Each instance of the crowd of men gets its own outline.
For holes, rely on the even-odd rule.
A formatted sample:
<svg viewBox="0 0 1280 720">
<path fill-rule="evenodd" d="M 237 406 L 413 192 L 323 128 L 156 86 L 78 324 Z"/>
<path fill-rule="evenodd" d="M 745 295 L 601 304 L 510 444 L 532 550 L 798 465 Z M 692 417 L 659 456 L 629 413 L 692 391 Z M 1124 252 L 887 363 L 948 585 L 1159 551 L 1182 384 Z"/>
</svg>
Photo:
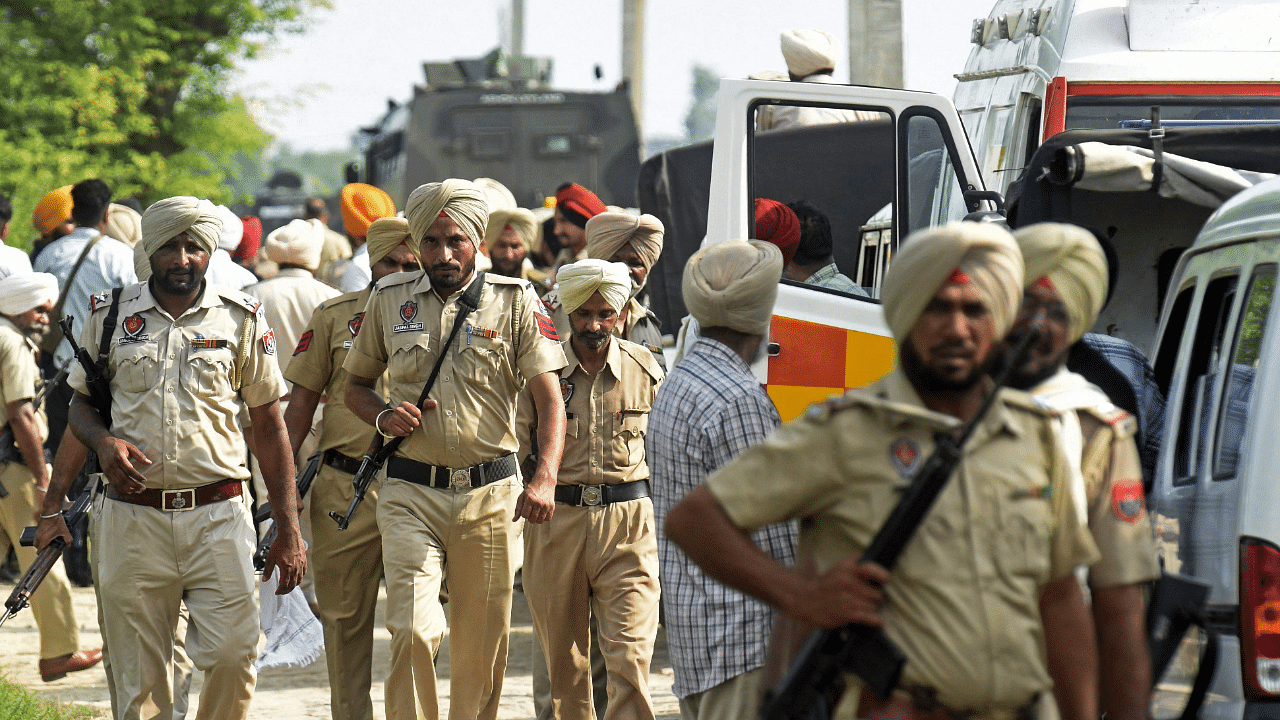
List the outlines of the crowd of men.
<svg viewBox="0 0 1280 720">
<path fill-rule="evenodd" d="M 907 658 L 899 687 L 885 697 L 850 676 L 835 715 L 879 720 L 1147 718 L 1150 670 L 1143 630 L 1143 585 L 1159 575 L 1145 505 L 1136 420 L 1066 365 L 1110 293 L 1105 249 L 1088 230 L 1052 223 L 1010 232 L 997 224 L 964 222 L 918 232 L 901 242 L 880 292 L 887 324 L 898 347 L 898 366 L 878 383 L 820 403 L 786 426 L 750 367 L 764 358 L 777 285 L 784 278 L 852 295 L 867 294 L 834 266 L 827 218 L 808 202 L 756 201 L 756 238 L 707 244 L 683 268 L 682 294 L 694 325 L 677 363 L 668 368 L 659 321 L 645 303 L 646 278 L 662 253 L 664 228 L 657 218 L 607 206 L 585 186 L 565 183 L 547 208 L 522 209 L 498 182 L 449 179 L 415 188 L 401 213 L 382 190 L 354 182 L 341 190 L 344 235 L 327 229 L 324 202 L 262 238 L 260 221 L 194 197 L 167 197 L 138 212 L 93 179 L 51 192 L 34 210 L 35 258 L 0 244 L 0 412 L 15 445 L 1 469 L 0 527 L 14 546 L 24 525 L 38 523 L 37 548 L 69 534 L 61 510 L 90 451 L 108 482 L 93 502 L 91 560 L 103 649 L 81 649 L 65 574 L 56 566 L 32 599 L 45 681 L 103 663 L 116 719 L 184 717 L 191 669 L 205 673 L 197 718 L 243 719 L 253 698 L 259 631 L 253 504 L 269 503 L 276 534 L 262 569 L 281 595 L 303 586 L 323 628 L 333 718 L 371 719 L 375 608 L 383 579 L 391 653 L 384 698 L 386 718 L 439 718 L 436 663 L 447 631 L 451 719 L 497 718 L 507 662 L 513 587 L 523 588 L 535 628 L 535 703 L 539 718 L 654 718 L 648 678 L 659 624 L 665 625 L 682 718 L 712 720 L 755 716 L 771 653 L 786 658 L 784 639 L 853 622 L 881 628 Z M 893 570 L 858 560 L 940 438 L 969 423 L 975 427 L 950 480 Z M 40 392 L 48 376 L 71 360 L 70 343 L 48 330 L 65 316 L 96 367 L 72 363 L 66 388 Z M 344 530 L 328 517 L 352 504 L 363 457 L 394 449 Z M 823 81 L 807 35 L 783 39 L 796 81 Z M 986 413 L 978 414 L 1012 345 L 1031 331 L 1038 337 Z M 321 458 L 309 495 L 299 497 L 296 472 L 314 452 Z M 109 410 L 94 401 L 97 374 L 109 387 Z M 13 209 L 0 198 L 0 242 L 8 231 Z M 17 548 L 24 571 L 37 549 Z"/>
</svg>

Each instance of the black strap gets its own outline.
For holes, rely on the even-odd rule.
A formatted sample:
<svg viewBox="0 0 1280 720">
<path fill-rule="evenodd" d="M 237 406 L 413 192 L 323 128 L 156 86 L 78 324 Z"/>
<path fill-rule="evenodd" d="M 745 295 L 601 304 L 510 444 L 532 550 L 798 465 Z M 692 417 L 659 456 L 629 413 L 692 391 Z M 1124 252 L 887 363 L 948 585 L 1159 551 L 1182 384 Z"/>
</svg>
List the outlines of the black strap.
<svg viewBox="0 0 1280 720">
<path fill-rule="evenodd" d="M 89 240 L 74 264 L 65 284 L 63 290 L 60 294 L 54 308 L 53 315 L 55 321 L 61 318 L 72 284 L 87 256 L 92 249 L 96 244 L 104 235 L 100 232 Z"/>
<path fill-rule="evenodd" d="M 1164 173 L 1163 150 L 1163 140 L 1165 136 L 1165 131 L 1160 122 L 1160 106 L 1151 106 L 1151 127 L 1149 131 L 1149 137 L 1151 141 L 1154 161 L 1152 175 L 1151 191 L 1158 194 L 1160 189 Z"/>
<path fill-rule="evenodd" d="M 96 362 L 100 373 L 105 372 L 110 345 L 117 323 L 119 308 L 119 301 L 124 288 L 118 287 L 112 290 L 112 300 L 108 312 L 103 321 L 103 329 Z"/>
</svg>

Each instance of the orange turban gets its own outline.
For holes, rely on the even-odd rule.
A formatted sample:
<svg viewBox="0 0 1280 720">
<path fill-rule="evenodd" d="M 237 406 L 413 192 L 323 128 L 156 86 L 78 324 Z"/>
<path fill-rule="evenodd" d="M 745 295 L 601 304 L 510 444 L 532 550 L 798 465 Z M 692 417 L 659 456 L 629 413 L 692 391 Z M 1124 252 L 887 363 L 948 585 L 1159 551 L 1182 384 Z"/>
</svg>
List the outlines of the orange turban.
<svg viewBox="0 0 1280 720">
<path fill-rule="evenodd" d="M 59 188 L 49 193 L 41 199 L 37 205 L 33 214 L 33 224 L 42 235 L 47 235 L 60 225 L 70 220 L 73 203 L 71 195 L 72 186 L 68 185 Z"/>
<path fill-rule="evenodd" d="M 593 193 L 577 183 L 573 183 L 556 193 L 556 207 L 560 208 L 565 217 L 580 227 L 585 227 L 586 221 L 595 216 L 607 211 L 606 205 Z M 581 224 L 577 223 L 573 213 L 581 218 Z M 573 214 L 564 214 L 565 210 Z"/>
<path fill-rule="evenodd" d="M 801 235 L 800 223 L 795 213 L 785 205 L 775 200 L 759 197 L 755 201 L 755 222 L 756 238 L 767 241 L 777 246 L 782 251 L 784 266 L 791 262 L 799 247 Z"/>
<path fill-rule="evenodd" d="M 393 201 L 382 189 L 363 183 L 351 183 L 344 186 L 341 192 L 341 207 L 345 230 L 350 236 L 361 237 L 366 236 L 370 225 L 377 219 L 394 216 L 397 212 Z"/>
</svg>

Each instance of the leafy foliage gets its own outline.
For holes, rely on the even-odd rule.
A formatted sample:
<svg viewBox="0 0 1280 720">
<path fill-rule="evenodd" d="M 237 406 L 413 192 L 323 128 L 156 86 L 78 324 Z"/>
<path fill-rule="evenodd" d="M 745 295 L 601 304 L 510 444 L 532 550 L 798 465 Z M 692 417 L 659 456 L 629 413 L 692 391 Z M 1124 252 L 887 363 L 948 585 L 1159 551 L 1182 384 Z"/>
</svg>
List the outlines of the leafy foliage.
<svg viewBox="0 0 1280 720">
<path fill-rule="evenodd" d="M 692 92 L 693 100 L 685 121 L 688 143 L 709 139 L 714 135 L 716 110 L 715 105 L 719 82 L 719 75 L 713 70 L 703 65 L 695 65 L 692 72 Z"/>
</svg>

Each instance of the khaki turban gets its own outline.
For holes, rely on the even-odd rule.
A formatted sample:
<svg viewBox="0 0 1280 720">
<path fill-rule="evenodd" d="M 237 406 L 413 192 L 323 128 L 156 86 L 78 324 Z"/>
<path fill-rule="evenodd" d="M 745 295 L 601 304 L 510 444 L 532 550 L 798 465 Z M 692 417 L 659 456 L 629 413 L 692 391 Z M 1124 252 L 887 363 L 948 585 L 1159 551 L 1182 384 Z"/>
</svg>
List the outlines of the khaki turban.
<svg viewBox="0 0 1280 720">
<path fill-rule="evenodd" d="M 314 272 L 318 268 L 324 243 L 325 225 L 315 218 L 306 220 L 295 219 L 268 234 L 264 249 L 268 259 L 280 265 L 288 264 L 302 267 Z"/>
<path fill-rule="evenodd" d="M 485 244 L 491 253 L 494 244 L 501 236 L 507 227 L 511 228 L 516 234 L 527 251 L 532 251 L 538 232 L 538 224 L 533 213 L 529 210 L 522 208 L 500 210 L 492 210 L 489 217 L 488 227 L 484 237 Z"/>
<path fill-rule="evenodd" d="M 127 206 L 112 203 L 109 207 L 107 235 L 123 242 L 131 247 L 135 247 L 141 240 L 142 236 L 141 225 L 141 216 L 138 212 Z"/>
<path fill-rule="evenodd" d="M 398 217 L 386 217 L 375 220 L 367 229 L 368 260 L 371 266 L 376 264 L 399 245 L 403 243 L 411 247 L 408 220 Z"/>
<path fill-rule="evenodd" d="M 1003 337 L 1011 327 L 1022 296 L 1024 272 L 1022 258 L 1016 242 L 1008 231 L 992 223 L 955 222 L 914 233 L 905 240 L 894 258 L 886 275 L 882 296 L 885 317 L 894 338 L 900 345 L 904 342 L 926 306 L 946 282 L 972 283 L 984 299 L 994 321 L 996 336 Z"/>
<path fill-rule="evenodd" d="M 33 225 L 42 235 L 48 235 L 60 225 L 70 220 L 73 203 L 71 192 L 72 186 L 68 185 L 56 189 L 45 195 L 38 203 L 33 213 Z"/>
<path fill-rule="evenodd" d="M 138 247 L 142 248 L 143 255 L 148 258 L 171 239 L 185 232 L 203 249 L 211 255 L 217 250 L 221 234 L 222 224 L 215 207 L 210 201 L 188 196 L 179 196 L 161 200 L 148 207 L 142 216 L 142 241 Z"/>
<path fill-rule="evenodd" d="M 732 240 L 707 245 L 692 256 L 685 267 L 682 288 L 685 305 L 702 328 L 725 327 L 747 334 L 765 334 L 768 329 L 783 267 L 782 252 L 773 244 L 757 240 Z"/>
<path fill-rule="evenodd" d="M 653 215 L 645 214 L 638 216 L 622 212 L 606 212 L 591 218 L 587 223 L 585 230 L 587 241 L 586 250 L 588 257 L 609 260 L 626 244 L 630 243 L 647 269 L 651 269 L 661 253 L 663 245 L 664 227 L 661 221 Z"/>
<path fill-rule="evenodd" d="M 562 266 L 557 272 L 556 279 L 560 293 L 561 301 L 566 313 L 572 313 L 588 300 L 595 292 L 599 292 L 609 306 L 619 313 L 629 300 L 632 285 L 627 268 L 624 264 L 597 259 L 588 259 Z"/>
<path fill-rule="evenodd" d="M 514 196 L 508 188 L 498 181 L 491 178 L 484 177 L 474 180 L 474 184 L 483 191 L 491 215 L 498 210 L 511 210 L 517 208 L 518 204 Z"/>
<path fill-rule="evenodd" d="M 473 244 L 478 252 L 480 243 L 484 238 L 489 214 L 487 202 L 484 192 L 469 180 L 449 179 L 442 182 L 421 185 L 412 192 L 407 201 L 405 212 L 410 228 L 415 255 L 420 252 L 420 244 L 426 232 L 441 213 L 453 220 Z"/>
<path fill-rule="evenodd" d="M 824 31 L 809 29 L 793 29 L 781 33 L 781 49 L 790 74 L 802 78 L 821 70 L 834 70 L 836 54 L 835 38 L 830 34 Z"/>
<path fill-rule="evenodd" d="M 341 206 L 344 228 L 347 234 L 356 237 L 366 237 L 370 226 L 376 219 L 394 216 L 396 212 L 395 206 L 389 195 L 378 187 L 362 183 L 350 183 L 343 187 L 341 193 Z"/>
<path fill-rule="evenodd" d="M 1066 308 L 1068 317 L 1068 342 L 1075 343 L 1093 324 L 1104 303 L 1108 289 L 1108 271 L 1106 257 L 1097 240 L 1091 232 L 1075 225 L 1056 223 L 1038 223 L 1016 230 L 1014 236 L 1023 255 L 1026 269 L 1024 284 L 1046 283 L 1057 292 Z"/>
<path fill-rule="evenodd" d="M 222 224 L 218 247 L 231 253 L 239 246 L 244 234 L 244 225 L 242 220 L 229 208 L 224 205 L 217 205 L 216 209 Z"/>
<path fill-rule="evenodd" d="M 11 316 L 20 315 L 40 306 L 57 301 L 59 293 L 57 278 L 50 273 L 36 272 L 11 275 L 0 281 L 0 314 Z"/>
</svg>

